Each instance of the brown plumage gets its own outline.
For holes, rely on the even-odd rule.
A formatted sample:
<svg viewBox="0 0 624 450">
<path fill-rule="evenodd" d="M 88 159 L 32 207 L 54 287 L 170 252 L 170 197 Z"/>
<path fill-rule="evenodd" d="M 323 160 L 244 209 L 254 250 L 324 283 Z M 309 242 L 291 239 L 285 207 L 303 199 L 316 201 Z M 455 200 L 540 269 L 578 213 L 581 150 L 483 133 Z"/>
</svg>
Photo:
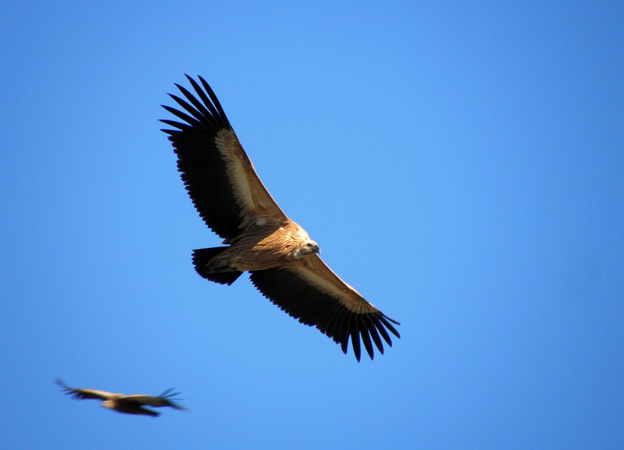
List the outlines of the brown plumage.
<svg viewBox="0 0 624 450">
<path fill-rule="evenodd" d="M 167 106 L 162 106 L 182 121 L 162 120 L 174 129 L 162 130 L 168 134 L 178 158 L 177 165 L 189 195 L 204 222 L 230 246 L 195 250 L 192 255 L 195 269 L 202 277 L 218 283 L 231 285 L 244 271 L 250 272 L 251 281 L 262 294 L 290 315 L 306 325 L 315 326 L 341 346 L 346 355 L 350 339 L 357 360 L 360 360 L 360 337 L 371 359 L 373 358 L 373 342 L 383 355 L 382 337 L 390 347 L 392 343 L 387 330 L 400 337 L 393 324 L 399 324 L 382 313 L 334 273 L 319 257 L 320 248 L 299 225 L 287 217 L 263 185 L 231 126 L 216 96 L 208 84 L 199 76 L 200 84 L 187 75 L 196 95 L 176 84 L 185 99 L 170 94 L 171 98 L 180 106 L 180 110 Z"/>
<path fill-rule="evenodd" d="M 61 380 L 57 378 L 56 382 L 67 394 L 72 396 L 77 399 L 96 399 L 103 400 L 100 406 L 122 413 L 136 415 L 146 415 L 156 417 L 161 413 L 145 408 L 145 406 L 158 407 L 169 407 L 180 410 L 186 410 L 172 401 L 172 398 L 179 393 L 170 393 L 173 389 L 168 389 L 159 396 L 152 396 L 140 394 L 132 395 L 128 395 L 97 390 L 72 388 L 68 386 Z"/>
</svg>

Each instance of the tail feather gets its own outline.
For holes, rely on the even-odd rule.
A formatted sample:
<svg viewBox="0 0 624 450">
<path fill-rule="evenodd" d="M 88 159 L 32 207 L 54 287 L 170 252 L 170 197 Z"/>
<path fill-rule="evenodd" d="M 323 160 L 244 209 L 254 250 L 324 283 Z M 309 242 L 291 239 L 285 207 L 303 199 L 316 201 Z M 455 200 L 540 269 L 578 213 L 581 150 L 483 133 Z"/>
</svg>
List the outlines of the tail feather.
<svg viewBox="0 0 624 450">
<path fill-rule="evenodd" d="M 211 259 L 230 247 L 216 247 L 214 248 L 197 249 L 193 251 L 193 263 L 198 274 L 208 280 L 221 284 L 226 284 L 230 285 L 239 278 L 242 272 L 238 271 L 220 272 L 210 272 L 205 268 Z"/>
</svg>

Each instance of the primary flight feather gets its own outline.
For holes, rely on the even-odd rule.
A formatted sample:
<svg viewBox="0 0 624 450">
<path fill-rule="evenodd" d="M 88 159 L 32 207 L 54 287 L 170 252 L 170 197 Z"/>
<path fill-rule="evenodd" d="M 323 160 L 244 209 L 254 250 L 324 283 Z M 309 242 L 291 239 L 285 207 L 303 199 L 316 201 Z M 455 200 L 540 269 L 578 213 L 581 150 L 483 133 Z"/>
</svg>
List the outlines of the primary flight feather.
<svg viewBox="0 0 624 450">
<path fill-rule="evenodd" d="M 184 98 L 169 94 L 181 109 L 162 106 L 180 120 L 161 120 L 174 129 L 161 130 L 168 134 L 178 158 L 177 164 L 188 193 L 198 212 L 208 227 L 221 237 L 227 246 L 194 250 L 193 263 L 198 274 L 213 282 L 230 285 L 245 271 L 249 272 L 251 281 L 262 294 L 287 313 L 307 325 L 314 326 L 340 345 L 346 355 L 350 339 L 357 360 L 360 361 L 361 341 L 372 360 L 374 355 L 373 343 L 382 354 L 384 350 L 382 339 L 391 347 L 392 343 L 388 331 L 400 338 L 393 324 L 400 324 L 386 316 L 334 273 L 319 257 L 320 248 L 298 224 L 288 218 L 265 188 L 230 124 L 225 113 L 213 91 L 203 78 L 198 77 L 199 83 L 187 75 L 195 94 L 176 83 Z"/>
</svg>

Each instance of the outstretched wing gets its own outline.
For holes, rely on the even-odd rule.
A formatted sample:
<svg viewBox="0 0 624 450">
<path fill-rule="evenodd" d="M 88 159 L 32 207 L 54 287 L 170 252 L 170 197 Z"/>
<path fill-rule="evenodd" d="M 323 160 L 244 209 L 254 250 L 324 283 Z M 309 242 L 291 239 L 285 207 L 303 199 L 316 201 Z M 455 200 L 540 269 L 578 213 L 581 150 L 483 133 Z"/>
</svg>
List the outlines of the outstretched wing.
<svg viewBox="0 0 624 450">
<path fill-rule="evenodd" d="M 139 394 L 137 395 L 130 395 L 122 397 L 118 401 L 121 403 L 132 403 L 139 404 L 144 406 L 161 407 L 171 407 L 180 410 L 185 410 L 185 408 L 177 404 L 172 401 L 172 397 L 180 394 L 178 393 L 174 393 L 172 394 L 163 394 L 160 396 L 152 396 Z"/>
<path fill-rule="evenodd" d="M 57 379 L 56 382 L 67 394 L 72 396 L 77 399 L 98 399 L 105 400 L 111 398 L 111 396 L 118 394 L 116 394 L 104 391 L 88 389 L 82 389 L 72 388 L 66 385 L 61 379 Z"/>
<path fill-rule="evenodd" d="M 182 121 L 161 120 L 175 129 L 161 130 L 167 133 L 178 157 L 178 167 L 190 197 L 203 220 L 212 230 L 227 241 L 236 237 L 243 230 L 255 225 L 284 222 L 287 218 L 262 183 L 230 124 L 215 94 L 203 78 L 198 77 L 202 86 L 187 75 L 189 81 L 195 91 L 196 96 L 180 85 L 176 85 L 186 99 L 170 94 L 171 98 L 180 106 L 182 110 L 162 105 L 165 109 Z"/>
<path fill-rule="evenodd" d="M 371 359 L 374 357 L 373 342 L 383 355 L 382 337 L 390 347 L 392 343 L 387 330 L 396 336 L 401 337 L 392 324 L 400 324 L 385 315 L 365 299 L 354 289 L 337 276 L 316 254 L 291 264 L 273 269 L 252 272 L 250 276 L 252 282 L 262 294 L 290 315 L 306 325 L 315 326 L 322 332 L 341 345 L 343 352 L 347 353 L 348 343 L 350 338 L 357 361 L 360 361 L 360 337 Z"/>
</svg>

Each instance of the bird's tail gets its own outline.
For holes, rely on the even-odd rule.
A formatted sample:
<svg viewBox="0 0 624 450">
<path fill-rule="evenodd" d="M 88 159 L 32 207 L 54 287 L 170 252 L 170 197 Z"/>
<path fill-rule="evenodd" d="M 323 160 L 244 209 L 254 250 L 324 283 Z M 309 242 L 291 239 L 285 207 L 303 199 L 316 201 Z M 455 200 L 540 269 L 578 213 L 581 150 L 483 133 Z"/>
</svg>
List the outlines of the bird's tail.
<svg viewBox="0 0 624 450">
<path fill-rule="evenodd" d="M 214 257 L 230 247 L 216 247 L 212 248 L 197 249 L 193 251 L 193 263 L 198 274 L 206 279 L 217 283 L 230 285 L 239 278 L 242 272 L 236 271 L 211 272 L 207 270 L 206 266 Z"/>
</svg>

